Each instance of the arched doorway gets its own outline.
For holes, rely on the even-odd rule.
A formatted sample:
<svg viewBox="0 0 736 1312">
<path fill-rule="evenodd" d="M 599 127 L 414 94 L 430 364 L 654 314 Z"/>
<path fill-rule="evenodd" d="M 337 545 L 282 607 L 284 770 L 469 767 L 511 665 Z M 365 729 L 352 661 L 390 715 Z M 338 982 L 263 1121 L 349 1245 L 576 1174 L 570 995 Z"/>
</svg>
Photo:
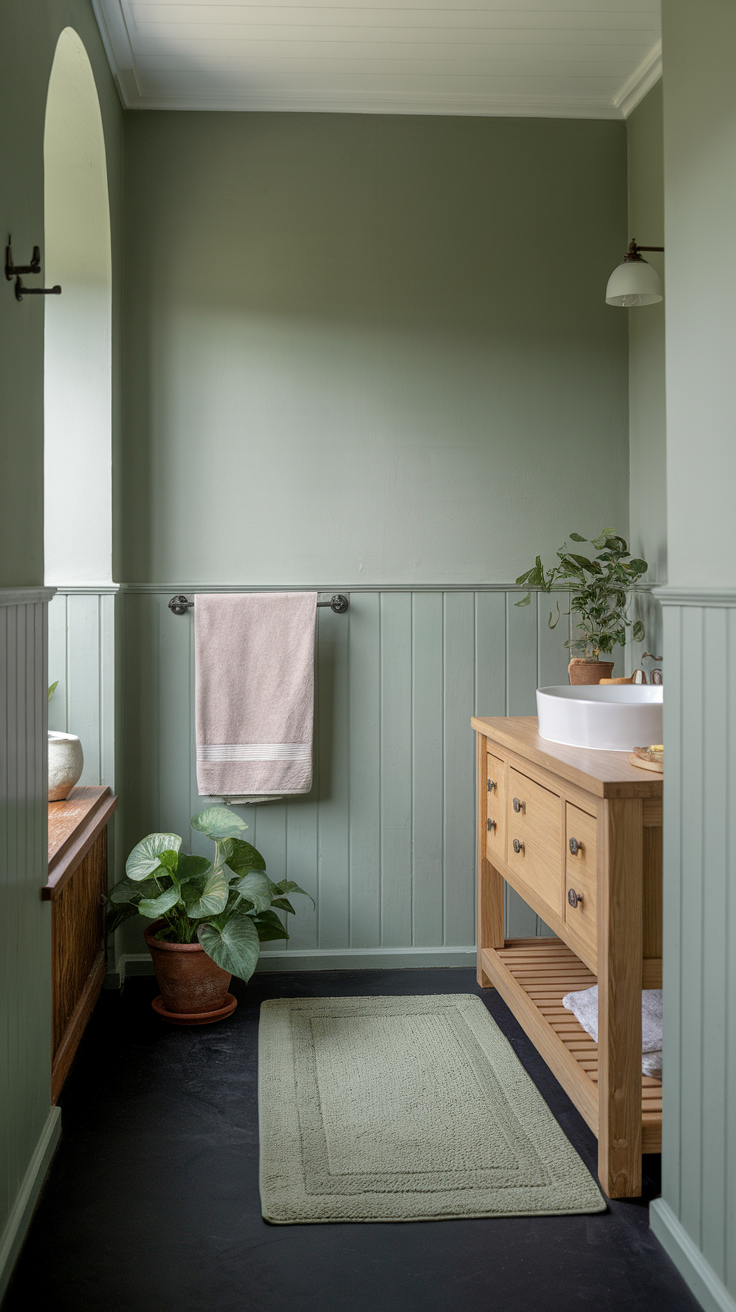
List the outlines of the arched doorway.
<svg viewBox="0 0 736 1312">
<path fill-rule="evenodd" d="M 59 37 L 49 82 L 44 135 L 45 196 L 45 237 L 44 268 L 47 279 L 62 285 L 62 296 L 47 299 L 45 309 L 45 583 L 62 585 L 110 583 L 112 573 L 111 484 L 111 235 L 103 126 L 93 73 L 83 42 L 72 28 L 66 27 Z"/>
</svg>

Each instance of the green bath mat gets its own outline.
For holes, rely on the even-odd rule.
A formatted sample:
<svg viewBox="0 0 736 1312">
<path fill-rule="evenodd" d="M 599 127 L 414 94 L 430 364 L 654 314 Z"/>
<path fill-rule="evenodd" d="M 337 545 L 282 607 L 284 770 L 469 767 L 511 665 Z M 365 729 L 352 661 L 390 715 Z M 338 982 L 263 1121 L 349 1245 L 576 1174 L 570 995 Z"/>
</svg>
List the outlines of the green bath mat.
<svg viewBox="0 0 736 1312">
<path fill-rule="evenodd" d="M 564 1134 L 505 1038 L 478 997 L 463 995 L 327 998 L 267 1001 L 261 1006 L 259 1042 L 260 1184 L 263 1218 L 276 1224 L 426 1220 L 430 1219 L 599 1212 L 607 1208 L 598 1186 Z"/>
</svg>

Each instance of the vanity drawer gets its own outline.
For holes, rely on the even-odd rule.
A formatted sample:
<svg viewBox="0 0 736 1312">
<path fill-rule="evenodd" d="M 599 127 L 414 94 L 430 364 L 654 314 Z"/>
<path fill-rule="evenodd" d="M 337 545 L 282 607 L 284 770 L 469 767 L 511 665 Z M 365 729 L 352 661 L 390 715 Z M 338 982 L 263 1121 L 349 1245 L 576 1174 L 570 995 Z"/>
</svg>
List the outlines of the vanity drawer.
<svg viewBox="0 0 736 1312">
<path fill-rule="evenodd" d="M 567 802 L 566 809 L 565 855 L 566 869 L 564 915 L 570 942 L 586 965 L 597 974 L 597 822 L 595 818 Z"/>
<path fill-rule="evenodd" d="M 560 797 L 512 768 L 509 772 L 507 816 L 507 865 L 538 894 L 557 915 L 561 915 L 562 877 L 561 848 L 561 808 Z"/>
<path fill-rule="evenodd" d="M 487 823 L 486 856 L 493 865 L 494 859 L 504 861 L 506 856 L 506 806 L 505 765 L 502 760 L 488 752 L 486 785 L 487 803 Z"/>
</svg>

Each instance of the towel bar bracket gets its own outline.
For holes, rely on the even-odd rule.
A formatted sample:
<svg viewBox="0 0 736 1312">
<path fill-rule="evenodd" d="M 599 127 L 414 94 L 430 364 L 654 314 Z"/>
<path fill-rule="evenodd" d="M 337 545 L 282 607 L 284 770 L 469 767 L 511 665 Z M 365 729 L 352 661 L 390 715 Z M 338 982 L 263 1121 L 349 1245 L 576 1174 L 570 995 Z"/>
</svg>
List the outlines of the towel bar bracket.
<svg viewBox="0 0 736 1312">
<path fill-rule="evenodd" d="M 336 614 L 343 614 L 349 610 L 349 599 L 343 594 L 334 594 L 330 600 L 318 601 L 317 606 L 322 607 L 329 606 Z M 185 595 L 180 594 L 171 598 L 168 603 L 168 608 L 176 615 L 185 615 L 189 609 L 194 606 L 194 602 L 189 600 Z"/>
<path fill-rule="evenodd" d="M 348 611 L 349 607 L 349 600 L 344 594 L 336 594 L 328 601 L 318 601 L 317 606 L 329 606 L 336 614 L 342 614 Z"/>
</svg>

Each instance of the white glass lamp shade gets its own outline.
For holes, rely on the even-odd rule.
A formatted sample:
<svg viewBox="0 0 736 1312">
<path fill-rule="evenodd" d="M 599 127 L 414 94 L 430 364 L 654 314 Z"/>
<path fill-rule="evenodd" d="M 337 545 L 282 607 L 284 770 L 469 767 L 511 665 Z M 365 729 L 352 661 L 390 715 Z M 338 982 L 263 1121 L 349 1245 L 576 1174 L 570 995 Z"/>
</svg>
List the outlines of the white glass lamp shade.
<svg viewBox="0 0 736 1312">
<path fill-rule="evenodd" d="M 606 302 L 610 305 L 625 307 L 631 307 L 656 303 L 663 299 L 660 279 L 655 269 L 640 257 L 633 259 L 626 259 L 614 270 L 609 279 L 606 291 Z"/>
</svg>

